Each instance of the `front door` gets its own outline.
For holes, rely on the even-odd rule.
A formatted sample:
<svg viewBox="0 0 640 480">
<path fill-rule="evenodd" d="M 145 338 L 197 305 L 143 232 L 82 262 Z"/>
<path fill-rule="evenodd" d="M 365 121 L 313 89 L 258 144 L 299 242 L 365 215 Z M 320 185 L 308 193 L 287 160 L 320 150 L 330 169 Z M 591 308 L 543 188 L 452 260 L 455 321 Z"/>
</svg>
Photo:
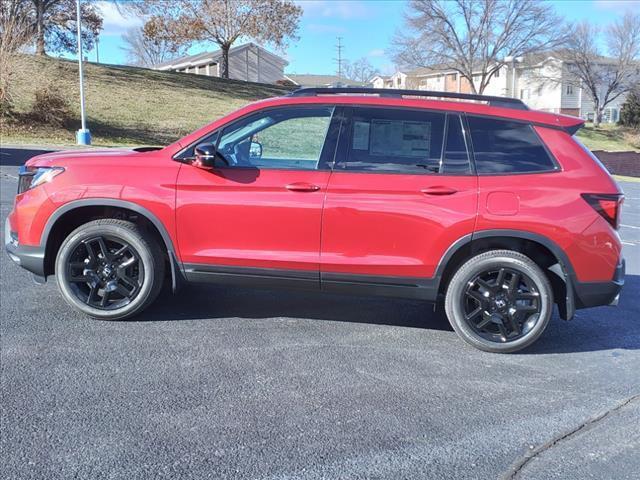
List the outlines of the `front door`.
<svg viewBox="0 0 640 480">
<path fill-rule="evenodd" d="M 473 232 L 477 209 L 478 185 L 469 160 L 463 118 L 458 114 L 433 111 L 369 107 L 354 107 L 341 136 L 335 167 L 329 182 L 323 216 L 321 266 L 322 289 L 348 291 L 374 288 L 375 293 L 431 299 L 434 283 L 432 279 L 439 263 L 450 246 L 459 239 Z"/>
<path fill-rule="evenodd" d="M 319 253 L 322 207 L 330 170 L 328 160 L 333 158 L 337 136 L 329 132 L 335 128 L 332 122 L 334 108 L 325 106 L 288 106 L 264 110 L 240 119 L 209 136 L 208 140 L 216 142 L 220 165 L 212 170 L 204 170 L 187 163 L 180 168 L 177 189 L 177 238 L 187 277 L 194 280 L 238 279 L 245 276 L 250 281 L 263 279 L 267 282 L 279 279 L 288 280 L 295 285 L 305 281 L 318 285 L 319 269 Z"/>
</svg>

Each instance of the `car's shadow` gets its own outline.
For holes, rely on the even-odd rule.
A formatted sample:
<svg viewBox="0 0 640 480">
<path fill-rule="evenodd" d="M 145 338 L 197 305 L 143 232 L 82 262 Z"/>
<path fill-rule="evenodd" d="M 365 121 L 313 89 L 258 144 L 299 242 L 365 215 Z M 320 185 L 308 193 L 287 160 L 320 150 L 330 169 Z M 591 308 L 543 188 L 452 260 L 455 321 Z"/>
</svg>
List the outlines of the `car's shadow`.
<svg viewBox="0 0 640 480">
<path fill-rule="evenodd" d="M 145 321 L 212 320 L 222 318 L 234 318 L 267 319 L 280 317 L 383 325 L 452 331 L 442 310 L 434 311 L 433 306 L 427 303 L 375 297 L 358 297 L 300 291 L 248 289 L 241 288 L 199 285 L 187 285 L 175 295 L 166 294 L 136 320 Z M 640 350 L 640 293 L 640 276 L 628 274 L 619 306 L 580 310 L 571 322 L 562 321 L 555 314 L 545 334 L 522 354 L 563 353 L 619 349 Z"/>
<path fill-rule="evenodd" d="M 2 147 L 0 150 L 0 166 L 21 166 L 28 160 L 34 156 L 51 152 L 51 150 L 23 148 L 12 148 Z"/>
</svg>

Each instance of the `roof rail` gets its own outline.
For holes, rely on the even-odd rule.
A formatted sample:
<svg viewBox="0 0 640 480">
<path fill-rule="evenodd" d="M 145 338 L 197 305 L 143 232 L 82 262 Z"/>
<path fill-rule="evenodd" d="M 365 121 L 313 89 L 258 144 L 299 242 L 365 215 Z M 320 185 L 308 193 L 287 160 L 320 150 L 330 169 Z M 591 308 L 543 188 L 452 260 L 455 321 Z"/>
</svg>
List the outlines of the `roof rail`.
<svg viewBox="0 0 640 480">
<path fill-rule="evenodd" d="M 401 98 L 404 96 L 414 96 L 438 98 L 448 98 L 464 100 L 480 101 L 485 102 L 490 106 L 523 110 L 528 110 L 527 105 L 520 100 L 514 98 L 461 93 L 402 89 L 381 89 L 369 87 L 321 87 L 317 88 L 300 88 L 289 93 L 288 96 L 300 97 L 307 96 L 332 95 L 343 94 L 374 94 L 382 97 Z"/>
</svg>

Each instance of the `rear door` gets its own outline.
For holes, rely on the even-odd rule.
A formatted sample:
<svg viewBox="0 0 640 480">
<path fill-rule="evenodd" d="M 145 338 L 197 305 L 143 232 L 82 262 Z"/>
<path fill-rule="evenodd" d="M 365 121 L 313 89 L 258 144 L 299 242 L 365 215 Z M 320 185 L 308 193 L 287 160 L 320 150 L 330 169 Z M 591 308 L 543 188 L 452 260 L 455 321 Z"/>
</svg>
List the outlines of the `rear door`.
<svg viewBox="0 0 640 480">
<path fill-rule="evenodd" d="M 372 107 L 354 107 L 349 110 L 342 130 L 336 163 L 327 188 L 323 217 L 321 252 L 321 277 L 323 288 L 339 290 L 362 287 L 375 287 L 377 293 L 405 296 L 428 297 L 432 295 L 430 280 L 447 249 L 458 239 L 473 232 L 477 209 L 477 180 L 469 159 L 463 117 L 446 112 Z"/>
</svg>

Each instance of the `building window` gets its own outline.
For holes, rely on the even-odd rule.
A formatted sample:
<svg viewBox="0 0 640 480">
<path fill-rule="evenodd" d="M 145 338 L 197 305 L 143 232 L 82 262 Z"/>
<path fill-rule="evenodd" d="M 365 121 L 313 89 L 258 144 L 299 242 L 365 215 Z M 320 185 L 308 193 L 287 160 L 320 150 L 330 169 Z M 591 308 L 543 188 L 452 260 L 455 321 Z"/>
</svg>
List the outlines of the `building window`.
<svg viewBox="0 0 640 480">
<path fill-rule="evenodd" d="M 495 72 L 494 76 L 495 78 L 499 78 L 500 74 L 500 69 L 497 69 Z"/>
<path fill-rule="evenodd" d="M 529 98 L 529 93 L 528 89 L 521 89 L 520 92 L 520 98 L 521 100 L 525 100 Z"/>
<path fill-rule="evenodd" d="M 574 93 L 573 85 L 569 84 L 566 87 L 566 94 L 569 95 L 573 95 Z"/>
</svg>

